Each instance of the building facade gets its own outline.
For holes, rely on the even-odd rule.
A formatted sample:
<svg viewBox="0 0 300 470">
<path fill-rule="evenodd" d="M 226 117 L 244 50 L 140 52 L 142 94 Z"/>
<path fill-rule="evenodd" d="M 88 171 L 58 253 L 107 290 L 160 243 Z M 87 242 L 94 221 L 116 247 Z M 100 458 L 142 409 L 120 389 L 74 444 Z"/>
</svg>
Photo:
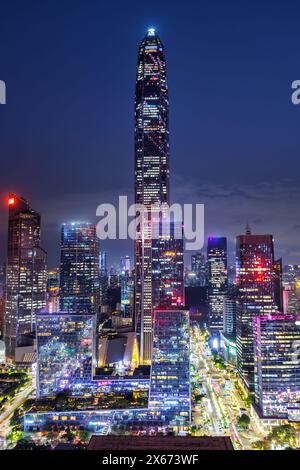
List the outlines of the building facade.
<svg viewBox="0 0 300 470">
<path fill-rule="evenodd" d="M 47 282 L 46 259 L 46 252 L 40 247 L 41 218 L 40 214 L 31 208 L 28 202 L 24 199 L 11 193 L 8 200 L 9 211 L 8 228 L 8 252 L 7 259 L 5 296 L 6 300 L 5 315 L 4 335 L 6 346 L 6 353 L 8 357 L 13 358 L 16 346 L 22 346 L 23 336 L 35 332 L 35 321 L 36 313 L 46 307 L 46 286 Z"/>
<path fill-rule="evenodd" d="M 236 328 L 237 306 L 237 299 L 233 296 L 226 295 L 224 298 L 223 309 L 223 333 L 227 336 L 233 338 L 237 337 L 236 336 Z"/>
<path fill-rule="evenodd" d="M 154 29 L 149 29 L 139 48 L 135 100 L 135 203 L 142 205 L 149 211 L 142 222 L 137 226 L 135 246 L 135 323 L 140 345 L 140 356 L 142 364 L 150 364 L 151 360 L 152 334 L 152 312 L 157 300 L 153 298 L 153 280 L 154 274 L 152 264 L 152 237 L 153 220 L 159 218 L 160 206 L 163 213 L 169 201 L 169 104 L 164 46 Z M 157 209 L 152 209 L 154 204 Z"/>
<path fill-rule="evenodd" d="M 246 234 L 238 236 L 236 242 L 236 256 L 237 266 L 236 279 L 239 292 L 239 303 L 237 319 L 237 356 L 238 372 L 241 378 L 249 389 L 253 391 L 254 381 L 254 361 L 253 338 L 253 317 L 268 314 L 276 312 L 275 299 L 274 264 L 274 258 L 273 235 L 252 235 L 249 229 Z"/>
<path fill-rule="evenodd" d="M 85 315 L 51 314 L 38 314 L 36 319 L 37 351 L 38 366 L 37 369 L 37 397 L 54 396 L 59 392 L 64 391 L 70 392 L 73 395 L 81 395 L 81 390 L 87 383 L 91 383 L 92 379 L 92 358 L 95 357 L 94 352 L 94 344 L 93 337 L 95 316 L 84 314 Z"/>
<path fill-rule="evenodd" d="M 154 322 L 153 345 L 149 397 L 149 408 L 152 412 L 160 415 L 162 420 L 167 424 L 178 427 L 188 425 L 191 418 L 190 373 L 189 319 L 189 313 L 186 309 L 175 309 L 164 310 L 157 309 L 154 313 Z"/>
<path fill-rule="evenodd" d="M 203 287 L 207 285 L 207 271 L 205 255 L 201 252 L 200 252 L 193 254 L 191 257 L 191 270 L 192 272 L 195 276 L 195 281 L 194 285 L 197 287 Z"/>
<path fill-rule="evenodd" d="M 60 275 L 60 311 L 67 313 L 91 314 L 99 312 L 100 292 L 99 267 L 99 241 L 97 237 L 95 224 L 86 223 L 70 223 L 63 224 L 61 234 L 61 252 Z"/>
<path fill-rule="evenodd" d="M 255 399 L 258 406 L 263 417 L 280 417 L 284 418 L 288 417 L 289 409 L 296 406 L 300 407 L 299 403 L 300 399 L 300 354 L 299 350 L 300 342 L 300 326 L 295 316 L 289 315 L 276 314 L 274 315 L 258 316 L 253 320 L 254 336 L 255 391 Z"/>
<path fill-rule="evenodd" d="M 209 313 L 209 319 L 208 321 L 211 332 L 220 332 L 223 328 L 223 304 L 228 288 L 227 265 L 227 239 L 224 237 L 209 237 L 208 240 L 207 251 L 208 273 L 208 291 Z"/>
</svg>

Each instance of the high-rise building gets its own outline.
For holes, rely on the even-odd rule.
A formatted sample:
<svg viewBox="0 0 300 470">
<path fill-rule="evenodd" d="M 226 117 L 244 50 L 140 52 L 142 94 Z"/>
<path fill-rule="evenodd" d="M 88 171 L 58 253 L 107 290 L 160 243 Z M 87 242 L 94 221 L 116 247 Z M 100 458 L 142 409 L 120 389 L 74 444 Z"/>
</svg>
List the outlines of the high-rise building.
<svg viewBox="0 0 300 470">
<path fill-rule="evenodd" d="M 183 308 L 173 309 L 157 309 L 154 313 L 154 324 L 153 341 L 152 360 L 149 395 L 149 407 L 151 411 L 160 415 L 162 421 L 173 426 L 185 426 L 189 424 L 191 417 L 190 374 L 189 322 L 189 312 Z"/>
<path fill-rule="evenodd" d="M 107 262 L 107 252 L 105 251 L 100 251 L 99 263 L 100 269 L 99 293 L 99 301 L 100 307 L 107 304 L 108 279 Z"/>
<path fill-rule="evenodd" d="M 87 314 L 98 313 L 99 309 L 99 241 L 96 234 L 96 228 L 94 224 L 86 223 L 68 223 L 62 225 L 61 238 L 61 253 L 60 276 L 60 311 L 66 313 L 83 313 Z"/>
<path fill-rule="evenodd" d="M 140 353 L 141 363 L 148 365 L 151 361 L 152 333 L 152 314 L 156 301 L 153 297 L 153 279 L 155 275 L 152 265 L 152 254 L 153 222 L 158 219 L 161 213 L 163 218 L 167 210 L 166 206 L 169 202 L 169 107 L 168 90 L 166 76 L 166 64 L 164 47 L 155 30 L 151 28 L 147 33 L 139 48 L 135 100 L 135 203 L 143 205 L 149 212 L 142 223 L 138 225 L 135 244 L 135 321 L 140 347 Z M 156 210 L 151 210 L 152 205 L 156 205 Z"/>
<path fill-rule="evenodd" d="M 208 240 L 207 251 L 208 273 L 208 290 L 209 312 L 209 327 L 212 332 L 220 332 L 223 328 L 223 307 L 224 299 L 228 289 L 227 266 L 227 239 L 224 237 L 209 237 Z"/>
<path fill-rule="evenodd" d="M 195 281 L 197 281 L 193 284 L 197 287 L 203 287 L 207 285 L 207 273 L 205 255 L 201 252 L 200 252 L 193 254 L 191 257 L 191 269 L 193 274 L 195 274 Z"/>
<path fill-rule="evenodd" d="M 237 305 L 237 299 L 233 296 L 226 295 L 224 298 L 223 309 L 223 332 L 226 336 L 234 338 L 236 337 L 236 327 Z"/>
<path fill-rule="evenodd" d="M 60 281 L 59 270 L 60 269 L 56 268 L 55 269 L 48 271 L 47 278 L 47 309 L 48 313 L 54 313 L 59 312 L 59 303 Z"/>
<path fill-rule="evenodd" d="M 35 321 L 36 313 L 46 306 L 46 284 L 47 280 L 46 263 L 46 253 L 40 246 L 41 217 L 39 213 L 32 209 L 26 200 L 16 195 L 10 194 L 8 201 L 9 210 L 8 231 L 8 250 L 6 274 L 6 296 L 5 319 L 5 330 L 4 335 L 5 339 L 7 356 L 13 358 L 16 346 L 22 345 L 22 340 L 24 336 L 35 331 Z"/>
<path fill-rule="evenodd" d="M 107 252 L 105 251 L 100 251 L 99 256 L 99 265 L 100 275 L 103 276 L 107 276 Z"/>
<path fill-rule="evenodd" d="M 237 285 L 239 292 L 239 305 L 237 319 L 237 355 L 238 371 L 241 378 L 249 389 L 253 390 L 254 357 L 253 346 L 253 317 L 277 312 L 276 311 L 275 300 L 274 251 L 272 235 L 253 235 L 248 228 L 245 235 L 238 236 L 236 241 Z"/>
<path fill-rule="evenodd" d="M 37 397 L 50 396 L 54 396 L 61 391 L 67 391 L 74 395 L 81 395 L 81 388 L 87 382 L 92 380 L 92 358 L 94 350 L 93 337 L 95 316 L 84 314 L 85 315 L 51 314 L 37 314 L 37 355 L 38 359 L 37 376 Z"/>
<path fill-rule="evenodd" d="M 279 259 L 274 262 L 274 299 L 276 307 L 279 312 L 283 312 L 283 274 L 282 263 L 282 259 Z"/>
<path fill-rule="evenodd" d="M 181 222 L 178 226 L 174 223 L 170 223 L 167 227 L 166 233 L 159 236 L 158 239 L 153 241 L 152 250 L 152 271 L 153 275 L 152 286 L 153 300 L 154 306 L 174 307 L 184 305 L 184 271 L 183 248 L 183 237 L 177 239 L 176 230 L 179 233 Z"/>
<path fill-rule="evenodd" d="M 120 272 L 121 274 L 127 272 L 130 274 L 131 272 L 131 260 L 130 256 L 126 255 L 127 256 L 121 257 L 120 262 Z"/>
<path fill-rule="evenodd" d="M 120 275 L 121 293 L 121 309 L 124 317 L 132 319 L 133 315 L 134 290 L 134 279 L 130 271 L 127 270 Z"/>
<path fill-rule="evenodd" d="M 299 407 L 300 395 L 300 357 L 299 353 L 300 335 L 300 327 L 296 317 L 292 315 L 275 314 L 255 317 L 253 320 L 254 336 L 255 391 L 255 400 L 263 417 L 274 417 L 287 418 L 289 414 L 289 408 Z"/>
</svg>

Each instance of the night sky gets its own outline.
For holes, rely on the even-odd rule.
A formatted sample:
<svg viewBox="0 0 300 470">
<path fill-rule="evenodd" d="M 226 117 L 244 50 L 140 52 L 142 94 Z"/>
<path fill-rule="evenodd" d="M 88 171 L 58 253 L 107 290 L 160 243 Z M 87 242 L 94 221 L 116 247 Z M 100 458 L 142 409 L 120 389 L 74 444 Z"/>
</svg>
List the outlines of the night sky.
<svg viewBox="0 0 300 470">
<path fill-rule="evenodd" d="M 7 105 L 0 107 L 0 260 L 4 261 L 6 254 L 7 209 L 5 198 L 10 191 L 23 195 L 42 215 L 42 245 L 49 253 L 49 268 L 58 263 L 60 226 L 66 220 L 96 221 L 95 213 L 97 205 L 103 202 L 114 202 L 119 195 L 127 194 L 133 197 L 134 163 L 133 132 L 134 94 L 138 46 L 150 26 L 155 27 L 166 48 L 170 104 L 170 141 L 171 197 L 173 201 L 205 203 L 206 236 L 213 234 L 227 236 L 232 255 L 235 235 L 242 233 L 248 220 L 254 233 L 273 233 L 275 238 L 275 254 L 286 262 L 300 263 L 300 222 L 299 217 L 300 195 L 300 107 L 291 103 L 291 82 L 300 78 L 299 20 L 300 3 L 295 1 L 190 1 L 162 0 L 158 1 L 34 0 L 0 0 L 0 79 L 7 83 Z M 102 244 L 108 251 L 110 265 L 122 254 L 131 253 L 132 243 L 116 241 Z"/>
</svg>

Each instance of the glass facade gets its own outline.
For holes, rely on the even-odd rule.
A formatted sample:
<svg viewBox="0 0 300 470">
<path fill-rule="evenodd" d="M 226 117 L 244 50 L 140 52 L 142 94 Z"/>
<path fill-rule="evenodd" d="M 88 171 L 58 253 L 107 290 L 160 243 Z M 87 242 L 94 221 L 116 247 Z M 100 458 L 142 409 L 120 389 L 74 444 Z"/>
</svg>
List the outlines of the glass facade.
<svg viewBox="0 0 300 470">
<path fill-rule="evenodd" d="M 288 418 L 289 407 L 297 405 L 299 410 L 300 392 L 300 356 L 299 352 L 300 338 L 300 326 L 294 315 L 281 315 L 278 314 L 259 317 L 254 318 L 254 352 L 255 374 L 255 394 L 256 402 L 265 417 L 279 417 Z"/>
<path fill-rule="evenodd" d="M 149 397 L 149 407 L 152 411 L 160 414 L 163 420 L 173 426 L 186 426 L 190 422 L 191 416 L 190 375 L 190 356 L 189 333 L 189 312 L 183 309 L 163 310 L 157 309 L 154 313 L 154 322 L 153 345 Z"/>
<path fill-rule="evenodd" d="M 224 299 L 228 289 L 227 266 L 227 239 L 224 237 L 209 237 L 208 240 L 207 252 L 208 272 L 208 289 L 209 311 L 209 327 L 211 331 L 221 331 L 223 328 L 223 307 Z"/>
<path fill-rule="evenodd" d="M 205 256 L 203 253 L 199 252 L 194 254 L 191 257 L 191 268 L 192 272 L 195 276 L 194 280 L 193 285 L 197 287 L 203 287 L 207 285 L 207 276 L 206 263 Z"/>
<path fill-rule="evenodd" d="M 99 268 L 99 241 L 96 234 L 96 228 L 94 224 L 82 223 L 69 223 L 62 226 L 61 237 L 61 254 L 60 277 L 60 311 L 68 313 L 84 313 L 89 314 L 99 312 L 100 293 Z"/>
<path fill-rule="evenodd" d="M 151 358 L 152 336 L 152 312 L 156 302 L 153 296 L 153 279 L 155 275 L 152 264 L 152 221 L 158 214 L 150 210 L 152 204 L 164 208 L 169 201 L 169 104 L 166 71 L 165 51 L 162 42 L 154 30 L 150 29 L 139 47 L 135 100 L 135 203 L 144 205 L 150 214 L 137 228 L 137 234 L 135 244 L 135 321 L 140 347 L 140 353 L 141 363 L 150 364 Z"/>
<path fill-rule="evenodd" d="M 74 395 L 82 393 L 82 385 L 92 381 L 92 370 L 94 318 L 94 316 L 89 315 L 45 314 L 39 314 L 36 319 L 38 364 L 37 373 L 37 397 L 50 396 L 54 396 L 60 391 L 64 390 L 69 391 Z"/>
<path fill-rule="evenodd" d="M 253 317 L 276 312 L 275 304 L 274 265 L 274 258 L 273 235 L 252 235 L 249 231 L 245 235 L 237 236 L 236 253 L 237 268 L 236 271 L 236 280 L 239 293 L 239 302 L 237 320 L 237 349 L 238 371 L 241 378 L 246 384 L 253 391 L 254 367 L 253 336 Z"/>
<path fill-rule="evenodd" d="M 6 346 L 6 353 L 9 357 L 14 358 L 15 347 L 22 344 L 22 336 L 35 331 L 35 314 L 46 306 L 47 271 L 46 270 L 46 253 L 40 246 L 41 215 L 31 208 L 26 200 L 15 195 L 10 195 L 8 203 L 9 207 L 8 236 L 8 251 L 6 275 L 6 298 L 5 327 L 4 334 Z"/>
</svg>

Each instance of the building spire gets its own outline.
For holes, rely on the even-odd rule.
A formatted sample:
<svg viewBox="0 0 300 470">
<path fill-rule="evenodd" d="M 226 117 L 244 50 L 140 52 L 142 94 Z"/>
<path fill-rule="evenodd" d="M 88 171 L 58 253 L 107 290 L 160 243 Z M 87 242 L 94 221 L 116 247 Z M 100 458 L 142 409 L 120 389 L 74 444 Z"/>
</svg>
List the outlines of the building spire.
<svg viewBox="0 0 300 470">
<path fill-rule="evenodd" d="M 247 222 L 245 230 L 245 234 L 247 235 L 251 235 L 251 229 L 248 222 Z"/>
</svg>

